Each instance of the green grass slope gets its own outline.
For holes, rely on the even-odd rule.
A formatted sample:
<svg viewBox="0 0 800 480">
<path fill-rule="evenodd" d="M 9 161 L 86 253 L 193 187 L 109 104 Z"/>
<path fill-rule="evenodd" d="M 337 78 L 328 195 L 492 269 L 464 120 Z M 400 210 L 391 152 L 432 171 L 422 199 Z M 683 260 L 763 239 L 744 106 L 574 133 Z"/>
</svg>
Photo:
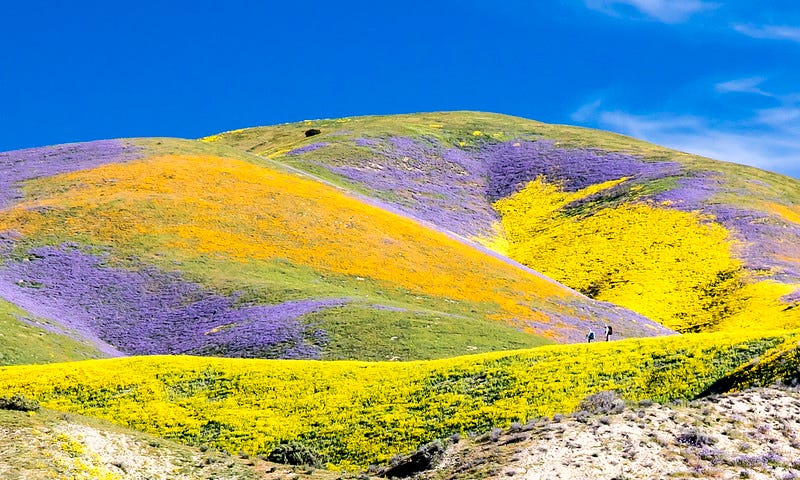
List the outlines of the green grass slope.
<svg viewBox="0 0 800 480">
<path fill-rule="evenodd" d="M 34 318 L 22 310 L 7 302 L 0 300 L 0 365 L 32 364 L 83 360 L 102 357 L 101 352 L 97 351 L 89 342 L 76 340 L 62 333 L 56 333 L 43 327 L 54 327 Z"/>
</svg>

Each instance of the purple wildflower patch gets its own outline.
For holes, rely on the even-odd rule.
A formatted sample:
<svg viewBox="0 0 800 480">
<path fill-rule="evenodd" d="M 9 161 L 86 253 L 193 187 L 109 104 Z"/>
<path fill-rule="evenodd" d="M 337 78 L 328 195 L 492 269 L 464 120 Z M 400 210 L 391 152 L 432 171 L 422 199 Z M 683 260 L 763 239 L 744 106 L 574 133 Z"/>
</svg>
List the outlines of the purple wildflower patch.
<svg viewBox="0 0 800 480">
<path fill-rule="evenodd" d="M 660 193 L 653 197 L 653 200 L 658 203 L 668 203 L 674 208 L 686 211 L 699 210 L 718 193 L 724 184 L 724 180 L 721 175 L 715 172 L 701 172 L 693 176 L 678 179 L 676 187 L 664 192 Z"/>
<path fill-rule="evenodd" d="M 18 150 L 0 153 L 0 208 L 4 208 L 21 199 L 21 195 L 18 189 L 19 183 L 31 179 L 66 173 L 79 170 L 94 168 L 102 165 L 128 161 L 137 159 L 141 157 L 141 152 L 139 148 L 119 140 L 104 140 L 91 142 L 68 144 L 46 147 Z"/>
<path fill-rule="evenodd" d="M 387 139 L 356 139 L 356 145 L 369 148 L 372 158 L 353 158 L 351 165 L 333 167 L 325 166 L 335 173 L 391 197 L 391 202 L 404 213 L 455 233 L 469 237 L 477 236 L 488 237 L 492 235 L 492 227 L 498 220 L 497 214 L 486 200 L 475 193 L 482 191 L 486 184 L 486 171 L 483 163 L 462 150 L 444 147 L 435 138 L 422 138 L 392 137 Z"/>
<path fill-rule="evenodd" d="M 311 152 L 327 146 L 330 144 L 327 142 L 317 142 L 319 143 L 314 143 L 297 148 L 287 152 L 287 155 L 299 155 Z"/>
<path fill-rule="evenodd" d="M 151 267 L 134 270 L 121 270 L 106 266 L 102 258 L 88 254 L 75 247 L 63 246 L 59 248 L 43 247 L 32 249 L 30 261 L 10 261 L 0 271 L 0 296 L 35 315 L 59 322 L 91 339 L 113 347 L 126 354 L 198 354 L 240 357 L 281 358 L 320 358 L 320 345 L 325 344 L 325 333 L 300 321 L 301 316 L 326 308 L 343 304 L 347 300 L 309 300 L 289 302 L 277 305 L 236 305 L 236 299 L 219 295 L 185 281 L 177 273 L 165 273 Z"/>
<path fill-rule="evenodd" d="M 778 217 L 763 212 L 719 204 L 714 204 L 706 207 L 703 212 L 712 214 L 717 222 L 729 229 L 735 239 L 739 242 L 736 248 L 737 257 L 742 259 L 748 269 L 759 271 L 770 271 L 772 279 L 780 282 L 795 283 L 800 279 L 800 266 L 790 259 L 800 258 L 800 245 L 797 241 L 800 236 L 800 225 L 786 222 Z"/>
<path fill-rule="evenodd" d="M 565 191 L 577 191 L 592 185 L 631 176 L 635 181 L 648 180 L 677 175 L 681 172 L 681 164 L 674 162 L 649 162 L 626 154 L 605 152 L 594 149 L 566 149 L 557 147 L 551 139 L 538 141 L 520 141 L 486 145 L 477 155 L 488 167 L 490 174 L 487 196 L 493 201 L 506 197 L 522 189 L 526 184 L 540 176 L 544 177 L 547 182 L 560 184 Z"/>
<path fill-rule="evenodd" d="M 376 145 L 379 143 L 374 140 L 366 138 L 357 138 L 355 141 L 355 145 L 361 147 L 371 147 Z"/>
<path fill-rule="evenodd" d="M 782 297 L 781 300 L 786 303 L 790 303 L 794 304 L 796 303 L 800 303 L 800 289 L 798 289 L 793 292 Z"/>
</svg>

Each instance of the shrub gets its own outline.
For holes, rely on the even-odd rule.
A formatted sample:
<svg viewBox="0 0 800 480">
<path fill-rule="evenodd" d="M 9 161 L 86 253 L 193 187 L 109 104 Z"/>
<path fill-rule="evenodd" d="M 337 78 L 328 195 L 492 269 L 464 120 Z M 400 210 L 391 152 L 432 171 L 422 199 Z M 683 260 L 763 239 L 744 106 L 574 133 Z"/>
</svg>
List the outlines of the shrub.
<svg viewBox="0 0 800 480">
<path fill-rule="evenodd" d="M 584 423 L 588 423 L 590 418 L 590 413 L 584 410 L 581 410 L 574 413 L 574 418 L 579 422 Z"/>
<path fill-rule="evenodd" d="M 0 397 L 0 409 L 20 411 L 26 412 L 31 411 L 38 411 L 40 407 L 39 403 L 35 400 L 26 398 L 24 395 L 16 394 L 10 397 Z"/>
<path fill-rule="evenodd" d="M 608 390 L 592 394 L 586 397 L 579 403 L 578 410 L 587 412 L 590 414 L 617 414 L 622 412 L 625 408 L 625 404 L 615 391 Z"/>
<path fill-rule="evenodd" d="M 441 441 L 435 441 L 422 446 L 415 452 L 407 457 L 394 458 L 391 463 L 391 466 L 378 474 L 381 476 L 389 478 L 395 477 L 400 478 L 409 477 L 423 471 L 428 470 L 434 467 L 440 462 L 443 457 L 446 447 Z"/>
<path fill-rule="evenodd" d="M 677 442 L 696 447 L 704 447 L 713 445 L 717 442 L 715 438 L 696 429 L 690 429 L 677 436 Z"/>
<path fill-rule="evenodd" d="M 289 442 L 278 445 L 268 456 L 268 460 L 273 462 L 292 465 L 306 465 L 316 467 L 323 467 L 326 461 L 325 458 L 313 449 L 299 442 Z"/>
</svg>

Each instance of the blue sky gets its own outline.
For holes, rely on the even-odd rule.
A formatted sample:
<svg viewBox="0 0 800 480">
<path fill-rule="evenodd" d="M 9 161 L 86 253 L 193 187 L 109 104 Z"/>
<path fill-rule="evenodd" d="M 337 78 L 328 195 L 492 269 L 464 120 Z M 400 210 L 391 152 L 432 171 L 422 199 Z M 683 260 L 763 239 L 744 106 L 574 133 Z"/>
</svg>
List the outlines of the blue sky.
<svg viewBox="0 0 800 480">
<path fill-rule="evenodd" d="M 360 1 L 354 0 L 289 2 L 265 1 L 141 1 L 134 2 L 48 1 L 5 2 L 0 27 L 0 150 L 95 139 L 140 136 L 198 137 L 231 129 L 316 118 L 465 109 L 500 112 L 539 120 L 608 129 L 683 150 L 800 176 L 800 10 L 793 1 L 619 0 L 569 0 L 542 2 L 523 0 Z"/>
</svg>

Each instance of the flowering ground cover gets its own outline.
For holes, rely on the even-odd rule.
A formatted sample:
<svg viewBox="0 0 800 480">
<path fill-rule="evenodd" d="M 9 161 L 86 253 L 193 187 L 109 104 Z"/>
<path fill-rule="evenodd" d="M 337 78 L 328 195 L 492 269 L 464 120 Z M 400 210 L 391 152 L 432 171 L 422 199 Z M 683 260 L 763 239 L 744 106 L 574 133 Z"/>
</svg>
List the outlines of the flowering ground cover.
<svg viewBox="0 0 800 480">
<path fill-rule="evenodd" d="M 64 327 L 83 333 L 88 337 L 96 336 L 104 342 L 129 355 L 168 354 L 211 354 L 223 356 L 271 358 L 315 358 L 320 356 L 320 347 L 324 340 L 324 332 L 299 322 L 301 316 L 327 307 L 342 304 L 344 300 L 297 301 L 267 306 L 235 305 L 235 298 L 216 295 L 195 284 L 184 281 L 179 275 L 160 272 L 152 267 L 129 271 L 105 266 L 102 258 L 88 254 L 73 246 L 63 246 L 59 248 L 43 247 L 31 250 L 27 261 L 12 262 L 0 271 L 2 290 L 8 300 L 34 311 L 44 305 L 59 312 L 53 316 L 59 319 Z"/>
<path fill-rule="evenodd" d="M 439 303 L 458 303 L 467 311 L 482 312 L 483 319 L 560 340 L 581 340 L 585 323 L 602 325 L 604 310 L 618 323 L 621 335 L 630 336 L 665 334 L 669 331 L 635 314 L 606 305 L 596 304 L 567 290 L 556 283 L 408 220 L 364 203 L 315 181 L 238 160 L 196 156 L 161 156 L 52 177 L 27 184 L 31 200 L 0 214 L 0 230 L 15 230 L 24 237 L 23 244 L 39 238 L 110 248 L 117 258 L 133 257 L 148 265 L 170 251 L 170 259 L 189 263 L 201 257 L 218 257 L 234 265 L 255 262 L 284 262 L 317 272 L 317 276 L 356 277 L 378 289 L 403 289 L 408 295 L 438 298 Z M 133 352 L 154 353 L 145 346 L 131 346 Z M 573 317 L 581 322 L 581 327 L 564 320 Z"/>
<path fill-rule="evenodd" d="M 0 208 L 5 207 L 22 198 L 22 194 L 19 190 L 20 183 L 26 180 L 90 168 L 110 163 L 122 162 L 135 159 L 140 157 L 139 149 L 124 140 L 102 140 L 92 142 L 69 144 L 4 152 L 0 152 Z"/>
<path fill-rule="evenodd" d="M 628 178 L 638 183 L 676 175 L 681 171 L 681 164 L 674 162 L 657 162 L 647 161 L 625 154 L 604 152 L 596 149 L 569 149 L 558 147 L 552 139 L 538 141 L 512 141 L 487 145 L 476 154 L 488 168 L 490 179 L 486 194 L 492 202 L 509 196 L 521 190 L 530 182 L 541 177 L 548 183 L 559 185 L 564 191 L 573 192 L 598 184 L 622 178 Z"/>
<path fill-rule="evenodd" d="M 378 198 L 441 229 L 467 236 L 595 298 L 615 302 L 673 327 L 685 330 L 752 328 L 793 328 L 800 324 L 792 293 L 800 290 L 800 189 L 796 180 L 749 167 L 710 160 L 670 150 L 611 133 L 472 112 L 443 112 L 417 115 L 329 120 L 243 130 L 215 137 L 213 142 L 257 151 Z M 626 181 L 569 199 L 538 225 L 520 213 L 515 220 L 498 222 L 503 214 L 486 206 L 502 204 L 538 179 L 567 195 L 616 180 Z M 326 147 L 291 156 L 284 153 L 310 144 L 297 134 L 305 127 L 321 128 Z M 694 226 L 695 236 L 674 239 L 676 223 Z M 684 259 L 709 252 L 708 258 L 689 263 L 689 273 L 681 274 Z M 342 138 L 326 137 L 326 129 L 337 129 L 346 124 L 348 134 Z M 546 198 L 535 198 L 528 192 L 529 204 L 550 204 Z M 701 237 L 707 229 L 717 241 L 713 246 Z M 518 220 L 526 223 L 524 230 L 511 225 Z"/>
<path fill-rule="evenodd" d="M 493 228 L 498 220 L 497 215 L 479 193 L 486 183 L 486 166 L 463 150 L 444 147 L 434 136 L 415 139 L 404 137 L 391 137 L 387 139 L 374 139 L 356 138 L 355 144 L 363 149 L 352 152 L 345 165 L 331 167 L 331 171 L 390 200 L 404 211 L 436 226 L 469 238 L 487 238 L 493 234 Z M 315 155 L 309 155 L 309 161 L 314 161 Z"/>
<path fill-rule="evenodd" d="M 691 214 L 639 204 L 627 204 L 605 209 L 585 218 L 571 218 L 560 215 L 560 209 L 574 200 L 593 193 L 585 190 L 569 194 L 539 179 L 531 183 L 521 191 L 495 204 L 502 217 L 509 240 L 509 254 L 523 263 L 535 266 L 544 273 L 570 285 L 593 297 L 623 305 L 635 305 L 639 312 L 677 330 L 696 330 L 716 323 L 728 312 L 717 309 L 730 307 L 740 282 L 737 277 L 739 264 L 731 255 L 726 230 L 717 225 L 702 222 L 702 218 Z M 617 181 L 603 186 L 612 188 Z"/>
<path fill-rule="evenodd" d="M 420 362 L 322 362 L 200 358 L 196 357 L 139 357 L 49 365 L 0 368 L 0 397 L 21 392 L 42 402 L 45 407 L 106 418 L 124 425 L 191 444 L 207 445 L 233 452 L 267 454 L 282 442 L 300 442 L 327 458 L 337 469 L 387 462 L 396 453 L 409 453 L 428 441 L 458 433 L 480 432 L 541 416 L 573 411 L 584 396 L 613 388 L 628 400 L 653 399 L 659 401 L 695 398 L 741 366 L 759 358 L 778 358 L 800 339 L 799 333 L 761 334 L 746 332 L 698 334 L 586 344 L 546 346 L 526 351 L 502 352 Z"/>
<path fill-rule="evenodd" d="M 11 165 L 5 210 L 0 211 L 0 262 L 5 274 L 0 292 L 40 318 L 89 318 L 99 305 L 147 292 L 153 309 L 168 308 L 168 294 L 141 286 L 162 283 L 181 300 L 204 291 L 192 308 L 174 309 L 173 318 L 200 312 L 233 312 L 248 308 L 268 319 L 274 307 L 334 302 L 299 314 L 281 333 L 304 343 L 297 353 L 282 340 L 270 353 L 235 344 L 234 338 L 263 328 L 279 336 L 275 321 L 230 320 L 240 329 L 222 328 L 209 335 L 242 355 L 388 359 L 422 358 L 542 344 L 545 340 L 580 341 L 586 332 L 612 322 L 623 337 L 668 333 L 644 316 L 683 331 L 792 327 L 799 325 L 800 257 L 800 197 L 796 183 L 765 172 L 694 157 L 608 133 L 469 112 L 314 121 L 229 132 L 198 142 L 170 139 L 99 142 L 1 154 L 0 159 Z M 44 291 L 38 279 L 19 282 L 21 276 L 60 279 L 42 267 L 60 254 L 70 262 L 95 261 L 94 297 L 35 301 Z M 80 332 L 108 354 L 168 351 L 222 354 L 202 346 L 145 340 L 135 328 L 126 340 L 110 332 L 122 324 L 106 311 L 101 314 L 109 332 L 100 334 L 98 323 L 80 321 Z M 99 288 L 111 278 L 123 278 L 132 286 L 128 295 Z M 351 196 L 296 172 L 297 168 L 364 196 Z M 536 274 L 540 271 L 602 303 L 589 301 Z M 455 235 L 479 241 L 495 253 L 453 240 Z M 132 323 L 142 323 L 146 310 L 127 307 Z M 322 131 L 311 139 L 303 134 L 310 127 Z M 61 247 L 71 242 L 82 247 L 69 252 Z M 443 341 L 459 331 L 463 327 L 458 341 Z M 531 272 L 496 252 L 528 265 Z M 366 333 L 352 337 L 350 328 Z"/>
</svg>

